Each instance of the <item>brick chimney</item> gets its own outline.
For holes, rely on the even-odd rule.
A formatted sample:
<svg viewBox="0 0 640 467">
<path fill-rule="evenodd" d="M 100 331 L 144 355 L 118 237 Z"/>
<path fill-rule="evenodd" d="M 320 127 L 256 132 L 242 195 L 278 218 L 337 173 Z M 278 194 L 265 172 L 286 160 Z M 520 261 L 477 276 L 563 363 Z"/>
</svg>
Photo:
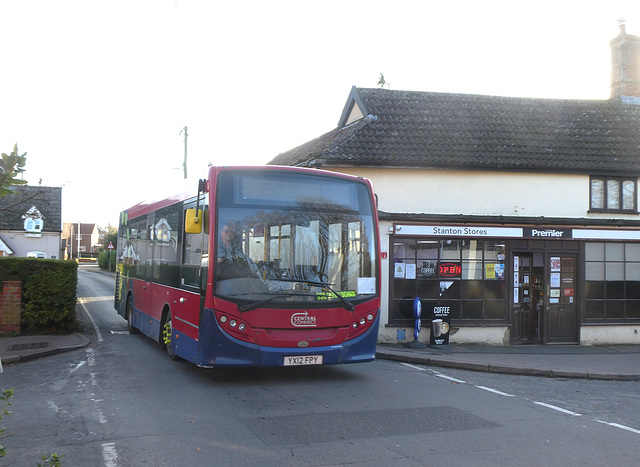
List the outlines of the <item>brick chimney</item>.
<svg viewBox="0 0 640 467">
<path fill-rule="evenodd" d="M 620 30 L 620 34 L 610 41 L 611 55 L 611 98 L 621 98 L 622 96 L 640 98 L 640 37 L 627 34 L 626 29 L 625 20 L 619 20 Z"/>
</svg>

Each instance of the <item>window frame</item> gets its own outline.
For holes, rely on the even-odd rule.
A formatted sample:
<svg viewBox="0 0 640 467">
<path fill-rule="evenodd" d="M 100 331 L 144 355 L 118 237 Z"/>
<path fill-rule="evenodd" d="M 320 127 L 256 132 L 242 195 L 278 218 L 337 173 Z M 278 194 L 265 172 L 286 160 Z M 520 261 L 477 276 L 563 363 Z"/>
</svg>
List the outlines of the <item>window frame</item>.
<svg viewBox="0 0 640 467">
<path fill-rule="evenodd" d="M 29 233 L 41 233 L 43 228 L 43 222 L 42 218 L 26 217 L 24 221 L 24 230 Z"/>
<path fill-rule="evenodd" d="M 637 177 L 605 176 L 590 175 L 589 191 L 590 195 L 589 202 L 589 212 L 597 212 L 634 213 L 638 214 L 637 189 Z M 609 191 L 608 186 L 611 181 L 617 182 L 618 186 L 618 204 L 617 208 L 611 208 L 608 206 L 609 202 Z M 633 183 L 633 193 L 632 197 L 633 203 L 633 209 L 624 209 L 625 200 L 624 193 L 624 186 L 625 182 L 629 182 Z M 602 207 L 594 207 L 594 182 L 598 180 L 602 181 Z"/>
<path fill-rule="evenodd" d="M 467 238 L 416 236 L 390 236 L 391 247 L 389 266 L 389 311 L 388 326 L 408 326 L 413 324 L 413 319 L 407 315 L 410 305 L 415 297 L 420 297 L 423 305 L 422 323 L 427 326 L 432 317 L 424 311 L 427 304 L 437 302 L 439 306 L 448 306 L 454 303 L 457 310 L 450 315 L 451 322 L 457 325 L 500 325 L 508 323 L 508 303 L 509 295 L 507 291 L 507 243 L 501 238 Z M 461 266 L 460 274 L 455 277 L 447 278 L 440 275 L 438 269 L 442 263 L 453 263 Z M 412 273 L 416 277 L 406 278 L 396 276 L 396 269 L 399 264 L 413 264 Z M 504 297 L 487 296 L 487 291 L 491 294 L 500 284 L 504 284 Z M 463 292 L 466 287 L 478 287 L 482 296 L 474 297 Z M 501 264 L 499 276 L 487 277 L 489 264 L 494 264 L 492 274 L 496 274 L 495 265 Z M 481 274 L 478 278 L 465 277 L 465 273 L 472 272 L 468 265 L 475 265 L 473 271 Z M 481 249 L 465 247 L 474 241 L 482 244 Z M 446 297 L 445 290 L 441 288 L 444 282 L 450 283 L 447 289 L 452 295 Z M 503 314 L 498 317 L 493 313 L 498 307 Z M 431 245 L 421 252 L 420 243 Z M 469 311 L 473 308 L 480 313 L 474 317 Z M 426 291 L 432 291 L 438 296 L 425 296 Z M 421 274 L 420 262 L 428 271 Z M 396 247 L 402 247 L 402 253 L 396 251 Z M 404 266 L 399 270 L 404 276 Z M 501 243 L 502 249 L 494 249 Z"/>
</svg>

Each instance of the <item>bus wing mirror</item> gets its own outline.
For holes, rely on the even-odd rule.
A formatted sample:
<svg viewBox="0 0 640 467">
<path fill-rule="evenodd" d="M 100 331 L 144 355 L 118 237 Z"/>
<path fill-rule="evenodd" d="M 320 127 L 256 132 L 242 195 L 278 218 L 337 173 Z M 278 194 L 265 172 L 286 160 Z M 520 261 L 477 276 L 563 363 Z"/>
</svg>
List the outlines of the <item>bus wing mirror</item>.
<svg viewBox="0 0 640 467">
<path fill-rule="evenodd" d="M 202 220 L 203 222 L 202 214 L 202 210 L 200 209 L 197 210 L 192 208 L 186 210 L 185 219 L 185 233 L 196 234 L 201 233 L 202 229 Z"/>
</svg>

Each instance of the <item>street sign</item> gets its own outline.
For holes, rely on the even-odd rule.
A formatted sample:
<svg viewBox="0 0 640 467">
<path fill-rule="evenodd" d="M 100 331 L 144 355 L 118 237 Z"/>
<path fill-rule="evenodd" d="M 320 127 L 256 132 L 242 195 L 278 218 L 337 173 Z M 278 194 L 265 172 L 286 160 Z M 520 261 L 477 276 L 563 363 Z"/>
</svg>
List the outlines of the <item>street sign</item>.
<svg viewBox="0 0 640 467">
<path fill-rule="evenodd" d="M 115 248 L 114 247 L 112 243 L 113 242 L 110 242 L 107 248 L 110 250 Z"/>
</svg>

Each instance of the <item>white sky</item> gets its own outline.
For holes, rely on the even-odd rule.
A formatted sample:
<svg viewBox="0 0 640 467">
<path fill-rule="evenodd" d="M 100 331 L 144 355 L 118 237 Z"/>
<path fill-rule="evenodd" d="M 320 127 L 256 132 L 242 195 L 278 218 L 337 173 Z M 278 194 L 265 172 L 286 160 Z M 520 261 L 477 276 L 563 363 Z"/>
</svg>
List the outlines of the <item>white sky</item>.
<svg viewBox="0 0 640 467">
<path fill-rule="evenodd" d="M 206 176 L 206 165 L 262 165 L 281 153 L 335 128 L 352 85 L 375 88 L 381 71 L 392 89 L 532 97 L 596 99 L 609 98 L 610 58 L 609 41 L 619 33 L 618 18 L 625 17 L 629 34 L 640 35 L 640 0 L 472 1 L 387 0 L 257 1 L 170 0 L 58 1 L 0 0 L 2 71 L 0 77 L 0 152 L 10 153 L 17 141 L 20 153 L 28 152 L 25 177 L 32 185 L 63 186 L 63 221 L 117 225 L 119 211 L 144 199 L 156 199 L 188 189 L 195 192 L 197 179 Z M 182 180 L 183 136 L 178 133 L 188 126 L 188 181 Z"/>
</svg>

